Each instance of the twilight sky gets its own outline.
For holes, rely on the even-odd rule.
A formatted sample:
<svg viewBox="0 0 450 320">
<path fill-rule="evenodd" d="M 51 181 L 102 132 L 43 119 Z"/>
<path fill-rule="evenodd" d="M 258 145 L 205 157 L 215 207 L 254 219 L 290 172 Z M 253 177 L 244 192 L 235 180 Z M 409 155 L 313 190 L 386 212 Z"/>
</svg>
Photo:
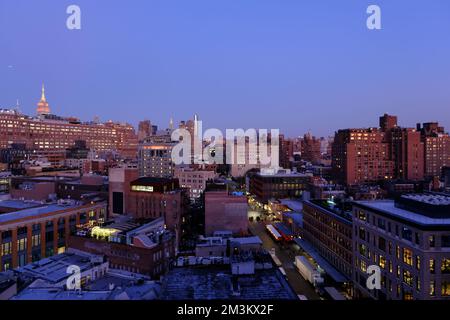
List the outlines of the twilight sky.
<svg viewBox="0 0 450 320">
<path fill-rule="evenodd" d="M 316 135 L 327 135 L 340 128 L 374 126 L 378 124 L 378 117 L 385 112 L 398 115 L 401 126 L 415 126 L 415 122 L 438 121 L 450 131 L 450 0 L 145 0 L 0 0 L 0 107 L 13 107 L 20 98 L 21 111 L 34 115 L 42 81 L 46 83 L 46 93 L 53 113 L 90 120 L 97 115 L 103 120 L 127 121 L 133 124 L 146 118 L 162 127 L 167 127 L 171 115 L 176 123 L 197 113 L 204 122 L 204 128 L 279 128 L 290 137 L 310 131 Z M 82 12 L 82 30 L 72 32 L 66 28 L 66 7 L 71 4 L 80 5 Z M 382 8 L 382 31 L 371 31 L 366 28 L 366 8 L 372 3 Z"/>
</svg>

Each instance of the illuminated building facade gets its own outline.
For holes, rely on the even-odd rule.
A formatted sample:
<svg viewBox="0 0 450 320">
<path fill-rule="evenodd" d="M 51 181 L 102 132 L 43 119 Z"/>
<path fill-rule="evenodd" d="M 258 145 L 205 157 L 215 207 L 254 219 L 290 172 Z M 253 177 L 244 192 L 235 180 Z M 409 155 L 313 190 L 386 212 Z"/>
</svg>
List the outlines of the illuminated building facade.
<svg viewBox="0 0 450 320">
<path fill-rule="evenodd" d="M 175 237 L 173 233 L 165 229 L 162 217 L 147 224 L 119 223 L 114 223 L 105 228 L 96 226 L 92 228 L 80 229 L 69 237 L 69 248 L 100 255 L 105 255 L 111 268 L 147 275 L 157 279 L 168 271 L 175 257 Z"/>
<path fill-rule="evenodd" d="M 353 221 L 354 281 L 357 297 L 371 297 L 382 300 L 450 300 L 450 219 L 448 215 L 450 211 L 450 197 L 441 195 L 423 194 L 413 194 L 402 196 L 396 200 L 356 201 L 353 206 Z M 381 290 L 368 290 L 366 284 L 368 267 L 372 265 L 380 267 L 381 271 Z"/>
<path fill-rule="evenodd" d="M 332 164 L 334 175 L 338 181 L 343 182 L 349 185 L 382 180 L 393 179 L 394 173 L 394 163 L 389 156 L 390 146 L 385 140 L 385 133 L 378 129 L 370 128 L 368 129 L 352 129 L 340 130 L 336 132 L 332 150 Z"/>
<path fill-rule="evenodd" d="M 164 136 L 154 136 L 149 138 L 144 142 L 139 144 L 138 153 L 138 159 L 139 175 L 142 177 L 171 178 L 173 177 L 174 167 L 172 160 L 172 150 L 176 143 L 172 142 L 170 136 Z"/>
<path fill-rule="evenodd" d="M 50 114 L 50 108 L 43 89 L 42 96 L 37 108 L 38 117 L 31 117 L 20 113 L 16 110 L 0 109 L 0 149 L 5 149 L 16 143 L 24 143 L 27 149 L 39 151 L 64 151 L 74 145 L 76 140 L 85 140 L 88 148 L 101 152 L 104 151 L 116 151 L 124 157 L 135 158 L 137 153 L 137 136 L 132 125 L 112 122 L 102 123 L 95 123 L 93 122 L 83 123 L 74 118 L 64 118 Z"/>
<path fill-rule="evenodd" d="M 249 186 L 249 190 L 252 195 L 254 195 L 259 202 L 266 203 L 272 199 L 297 198 L 302 197 L 303 191 L 307 190 L 311 177 L 311 175 L 292 172 L 289 170 L 278 170 L 276 173 L 268 169 L 267 170 L 263 169 L 260 173 L 255 173 L 250 175 Z"/>
<path fill-rule="evenodd" d="M 352 280 L 352 260 L 353 256 L 352 247 L 352 218 L 351 214 L 334 206 L 334 204 L 326 200 L 312 200 L 303 202 L 303 235 L 304 239 L 311 243 L 320 254 L 323 257 L 349 280 Z"/>
<path fill-rule="evenodd" d="M 423 126 L 417 125 L 418 130 L 420 130 L 425 147 L 424 161 L 425 163 L 425 175 L 430 178 L 433 177 L 440 176 L 442 168 L 450 165 L 450 136 L 445 131 L 443 127 L 440 127 L 438 123 L 424 123 Z"/>
<path fill-rule="evenodd" d="M 65 251 L 70 233 L 75 230 L 77 225 L 87 224 L 91 222 L 105 220 L 107 212 L 106 210 L 107 206 L 106 202 L 91 203 L 84 203 L 73 201 L 62 202 L 44 205 L 40 202 L 34 202 L 15 200 L 5 200 L 0 202 L 0 271 L 4 271 L 22 266 Z"/>
</svg>

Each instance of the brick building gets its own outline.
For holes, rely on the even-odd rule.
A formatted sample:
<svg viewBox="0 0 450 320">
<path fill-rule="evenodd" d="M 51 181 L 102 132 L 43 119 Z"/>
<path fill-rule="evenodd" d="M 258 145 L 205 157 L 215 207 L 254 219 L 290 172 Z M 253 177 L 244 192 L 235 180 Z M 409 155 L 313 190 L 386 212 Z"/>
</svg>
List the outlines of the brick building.
<svg viewBox="0 0 450 320">
<path fill-rule="evenodd" d="M 352 244 L 352 217 L 351 213 L 341 209 L 333 203 L 326 200 L 312 200 L 303 202 L 303 228 L 302 232 L 304 239 L 310 243 L 317 251 L 320 255 L 324 258 L 350 281 L 352 280 L 352 273 L 353 269 L 352 264 L 353 255 Z"/>
<path fill-rule="evenodd" d="M 357 297 L 372 297 L 377 299 L 400 300 L 450 300 L 450 219 L 448 214 L 450 210 L 450 197 L 441 195 L 423 194 L 413 194 L 400 197 L 394 200 L 359 201 L 354 203 L 353 214 L 354 280 Z M 381 289 L 369 291 L 366 286 L 367 274 L 367 269 L 371 264 L 381 267 Z"/>
<path fill-rule="evenodd" d="M 110 268 L 151 276 L 153 279 L 157 279 L 168 271 L 172 264 L 175 258 L 175 235 L 171 232 L 164 229 L 164 220 L 160 218 L 149 223 L 141 225 L 128 222 L 124 223 L 116 223 L 101 227 L 92 227 L 79 229 L 69 237 L 68 244 L 70 248 L 105 256 L 109 263 Z"/>
<path fill-rule="evenodd" d="M 339 181 L 350 185 L 364 183 L 377 182 L 387 180 L 397 179 L 414 180 L 416 181 L 424 179 L 424 144 L 421 138 L 420 132 L 411 128 L 402 128 L 397 125 L 397 117 L 385 114 L 380 119 L 380 128 L 352 129 L 340 130 L 336 133 L 332 148 L 332 165 L 335 178 Z"/>
<path fill-rule="evenodd" d="M 217 231 L 230 231 L 236 235 L 248 235 L 248 207 L 247 198 L 242 194 L 234 192 L 230 192 L 225 188 L 216 188 L 212 189 L 208 189 L 205 193 L 205 234 L 208 236 L 213 235 Z"/>
<path fill-rule="evenodd" d="M 106 202 L 92 203 L 85 203 L 73 201 L 68 201 L 46 204 L 16 200 L 10 200 L 6 201 L 0 201 L 0 207 L 4 208 L 8 207 L 12 209 L 7 213 L 0 213 L 0 271 L 3 271 L 37 261 L 45 257 L 64 252 L 67 247 L 67 243 L 68 237 L 72 231 L 76 229 L 77 225 L 84 224 L 94 221 L 103 221 L 107 219 Z"/>
<path fill-rule="evenodd" d="M 297 198 L 302 195 L 303 191 L 307 190 L 311 175 L 292 172 L 289 170 L 278 170 L 278 171 L 262 169 L 260 173 L 255 173 L 250 176 L 249 189 L 250 193 L 255 196 L 257 201 L 265 203 L 272 199 Z"/>
<path fill-rule="evenodd" d="M 66 149 L 74 145 L 76 140 L 85 140 L 88 148 L 100 151 L 117 151 L 124 157 L 135 158 L 137 153 L 137 136 L 132 125 L 111 122 L 101 123 L 93 123 L 95 122 L 84 123 L 77 119 L 73 118 L 64 118 L 50 114 L 50 110 L 43 88 L 41 100 L 38 105 L 37 113 L 38 117 L 33 117 L 22 114 L 15 110 L 0 109 L 0 149 L 7 148 L 13 143 L 18 143 L 25 144 L 27 149 L 39 151 L 60 151 L 65 155 Z"/>
<path fill-rule="evenodd" d="M 198 169 L 191 167 L 182 166 L 182 167 L 175 167 L 174 178 L 179 179 L 179 183 L 182 188 L 187 188 L 189 193 L 189 198 L 193 201 L 200 198 L 206 187 L 206 182 L 209 180 L 213 180 L 217 175 L 214 170 L 204 170 L 200 168 Z"/>
</svg>

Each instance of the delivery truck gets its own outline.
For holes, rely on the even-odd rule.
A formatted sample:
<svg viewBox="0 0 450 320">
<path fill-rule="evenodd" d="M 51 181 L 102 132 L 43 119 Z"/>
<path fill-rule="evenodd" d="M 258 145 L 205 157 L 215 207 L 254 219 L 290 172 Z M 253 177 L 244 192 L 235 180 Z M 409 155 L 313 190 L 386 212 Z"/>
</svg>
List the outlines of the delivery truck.
<svg viewBox="0 0 450 320">
<path fill-rule="evenodd" d="M 305 256 L 297 256 L 294 263 L 297 269 L 304 279 L 311 283 L 312 285 L 316 287 L 322 284 L 323 284 L 324 280 L 321 276 L 320 272 L 311 264 Z"/>
</svg>

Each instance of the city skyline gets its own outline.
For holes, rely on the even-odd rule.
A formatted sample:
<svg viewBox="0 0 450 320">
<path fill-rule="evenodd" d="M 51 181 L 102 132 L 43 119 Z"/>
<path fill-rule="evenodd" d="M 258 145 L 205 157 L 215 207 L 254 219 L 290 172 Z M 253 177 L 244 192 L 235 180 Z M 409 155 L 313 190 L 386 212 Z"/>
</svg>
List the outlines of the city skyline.
<svg viewBox="0 0 450 320">
<path fill-rule="evenodd" d="M 365 27 L 367 3 L 354 1 L 336 4 L 330 1 L 311 4 L 289 2 L 280 6 L 271 1 L 237 4 L 203 2 L 173 5 L 156 1 L 149 4 L 143 1 L 126 7 L 117 3 L 97 4 L 77 0 L 83 14 L 83 30 L 70 31 L 65 28 L 65 9 L 69 3 L 54 4 L 50 1 L 42 1 L 38 4 L 24 1 L 2 1 L 0 13 L 1 65 L 0 89 L 3 93 L 0 102 L 2 108 L 13 107 L 19 98 L 22 113 L 34 115 L 42 81 L 46 86 L 46 96 L 54 114 L 77 117 L 88 122 L 98 115 L 101 120 L 127 121 L 136 127 L 140 120 L 148 119 L 162 127 L 168 126 L 171 117 L 176 123 L 198 113 L 208 127 L 227 128 L 278 128 L 290 138 L 309 131 L 317 136 L 327 136 L 342 128 L 376 127 L 376 117 L 386 113 L 398 115 L 401 127 L 415 127 L 416 123 L 437 121 L 448 130 L 450 121 L 445 111 L 450 101 L 450 94 L 445 89 L 450 68 L 446 60 L 450 52 L 450 46 L 444 42 L 445 31 L 450 27 L 449 4 L 444 1 L 410 1 L 395 4 L 377 0 L 383 12 L 383 30 L 372 32 Z M 33 17 L 46 17 L 36 22 Z"/>
</svg>

